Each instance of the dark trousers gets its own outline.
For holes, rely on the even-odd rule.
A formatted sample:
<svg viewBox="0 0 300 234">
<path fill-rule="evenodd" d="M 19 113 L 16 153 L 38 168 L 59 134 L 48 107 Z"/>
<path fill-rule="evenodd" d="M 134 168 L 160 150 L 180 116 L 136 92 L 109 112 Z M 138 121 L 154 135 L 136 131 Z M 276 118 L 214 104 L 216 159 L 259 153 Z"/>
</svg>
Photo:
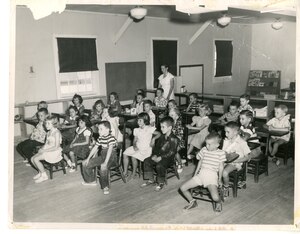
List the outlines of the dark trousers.
<svg viewBox="0 0 300 234">
<path fill-rule="evenodd" d="M 174 162 L 174 157 L 162 158 L 162 160 L 157 163 L 150 158 L 152 157 L 150 157 L 144 160 L 144 179 L 154 181 L 154 167 L 155 167 L 157 174 L 157 183 L 164 183 L 165 181 L 167 167 L 168 169 Z"/>
<path fill-rule="evenodd" d="M 28 159 L 30 162 L 31 157 L 35 154 L 37 145 L 38 146 L 41 146 L 45 144 L 37 141 L 29 139 L 26 140 L 18 144 L 16 147 L 17 152 L 25 159 Z"/>
<path fill-rule="evenodd" d="M 96 179 L 96 175 L 95 171 L 96 167 L 101 165 L 105 160 L 106 159 L 107 149 L 100 151 L 100 155 L 94 158 L 90 159 L 88 164 L 86 165 L 82 164 L 82 175 L 85 182 L 90 183 L 95 181 Z M 102 170 L 100 166 L 100 184 L 102 189 L 106 187 L 109 187 L 109 169 L 118 165 L 117 154 L 115 150 L 113 150 L 110 158 L 107 164 L 107 168 L 106 170 Z"/>
</svg>

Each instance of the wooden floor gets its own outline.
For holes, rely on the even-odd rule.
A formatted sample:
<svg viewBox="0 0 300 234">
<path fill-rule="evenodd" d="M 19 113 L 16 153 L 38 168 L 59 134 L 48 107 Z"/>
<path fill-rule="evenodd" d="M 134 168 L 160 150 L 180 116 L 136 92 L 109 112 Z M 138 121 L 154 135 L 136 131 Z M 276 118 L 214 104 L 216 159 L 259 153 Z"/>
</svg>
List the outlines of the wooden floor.
<svg viewBox="0 0 300 234">
<path fill-rule="evenodd" d="M 282 165 L 278 168 L 270 162 L 269 176 L 261 175 L 257 184 L 253 181 L 253 175 L 247 174 L 247 189 L 238 190 L 238 198 L 228 197 L 224 203 L 222 213 L 218 214 L 213 212 L 211 203 L 199 201 L 198 207 L 186 213 L 181 210 L 187 203 L 178 193 L 179 186 L 191 176 L 194 166 L 185 167 L 180 180 L 175 177 L 168 180 L 168 186 L 159 192 L 153 191 L 154 187 L 140 188 L 143 179 L 133 180 L 126 184 L 121 181 L 117 181 L 112 184 L 111 192 L 109 196 L 104 195 L 98 186 L 94 187 L 88 187 L 81 185 L 82 178 L 79 171 L 65 175 L 61 172 L 54 173 L 54 180 L 49 180 L 39 184 L 35 184 L 32 178 L 36 172 L 30 167 L 26 167 L 19 155 L 15 153 L 14 169 L 13 222 L 33 222 L 96 223 L 114 223 L 177 224 L 293 224 L 294 182 L 294 162 L 290 159 L 287 166 Z"/>
</svg>

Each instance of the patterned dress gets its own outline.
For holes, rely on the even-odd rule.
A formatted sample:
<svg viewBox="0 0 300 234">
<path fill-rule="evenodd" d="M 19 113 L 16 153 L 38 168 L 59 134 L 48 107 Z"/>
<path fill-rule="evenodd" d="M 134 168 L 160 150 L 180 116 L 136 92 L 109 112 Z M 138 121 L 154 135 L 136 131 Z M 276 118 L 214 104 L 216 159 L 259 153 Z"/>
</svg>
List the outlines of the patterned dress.
<svg viewBox="0 0 300 234">
<path fill-rule="evenodd" d="M 182 125 L 182 118 L 180 115 L 179 117 L 175 123 L 174 124 L 174 128 L 173 126 L 172 131 L 174 134 L 179 140 L 179 145 L 180 149 L 186 148 L 185 147 L 185 142 L 183 137 L 184 135 L 184 127 Z"/>
</svg>

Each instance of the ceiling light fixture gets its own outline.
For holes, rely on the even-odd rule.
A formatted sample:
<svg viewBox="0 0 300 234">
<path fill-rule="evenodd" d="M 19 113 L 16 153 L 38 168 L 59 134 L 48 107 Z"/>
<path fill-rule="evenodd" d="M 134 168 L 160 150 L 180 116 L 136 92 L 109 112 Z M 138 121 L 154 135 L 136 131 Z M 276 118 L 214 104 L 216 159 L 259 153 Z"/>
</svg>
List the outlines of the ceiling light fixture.
<svg viewBox="0 0 300 234">
<path fill-rule="evenodd" d="M 218 24 L 224 27 L 228 25 L 231 21 L 231 17 L 225 15 L 217 19 Z"/>
<path fill-rule="evenodd" d="M 139 20 L 145 17 L 147 13 L 147 9 L 139 7 L 137 7 L 130 10 L 130 15 L 134 18 L 138 20 Z"/>
<path fill-rule="evenodd" d="M 273 23 L 272 22 L 271 27 L 276 30 L 278 30 L 282 28 L 283 27 L 283 23 L 278 19 Z"/>
</svg>

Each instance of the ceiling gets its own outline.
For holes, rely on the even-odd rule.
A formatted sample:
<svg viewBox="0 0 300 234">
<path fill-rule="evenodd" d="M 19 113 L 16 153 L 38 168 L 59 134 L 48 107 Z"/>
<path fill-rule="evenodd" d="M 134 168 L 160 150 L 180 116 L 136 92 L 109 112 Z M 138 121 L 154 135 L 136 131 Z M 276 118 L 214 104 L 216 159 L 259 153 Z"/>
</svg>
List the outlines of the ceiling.
<svg viewBox="0 0 300 234">
<path fill-rule="evenodd" d="M 147 9 L 147 17 L 151 17 L 166 18 L 173 22 L 178 23 L 197 23 L 206 21 L 211 19 L 215 19 L 219 18 L 223 14 L 227 14 L 232 17 L 232 22 L 234 23 L 257 24 L 274 22 L 276 18 L 282 21 L 288 21 L 295 22 L 296 20 L 295 11 L 286 11 L 262 13 L 256 10 L 253 10 L 229 7 L 227 11 L 217 12 L 213 12 L 198 14 L 193 14 L 189 15 L 176 10 L 174 5 L 144 5 L 143 7 Z M 112 14 L 128 15 L 131 9 L 135 7 L 134 5 L 84 5 L 82 4 L 78 5 L 69 4 L 66 6 L 66 10 L 74 11 L 93 12 Z"/>
</svg>

